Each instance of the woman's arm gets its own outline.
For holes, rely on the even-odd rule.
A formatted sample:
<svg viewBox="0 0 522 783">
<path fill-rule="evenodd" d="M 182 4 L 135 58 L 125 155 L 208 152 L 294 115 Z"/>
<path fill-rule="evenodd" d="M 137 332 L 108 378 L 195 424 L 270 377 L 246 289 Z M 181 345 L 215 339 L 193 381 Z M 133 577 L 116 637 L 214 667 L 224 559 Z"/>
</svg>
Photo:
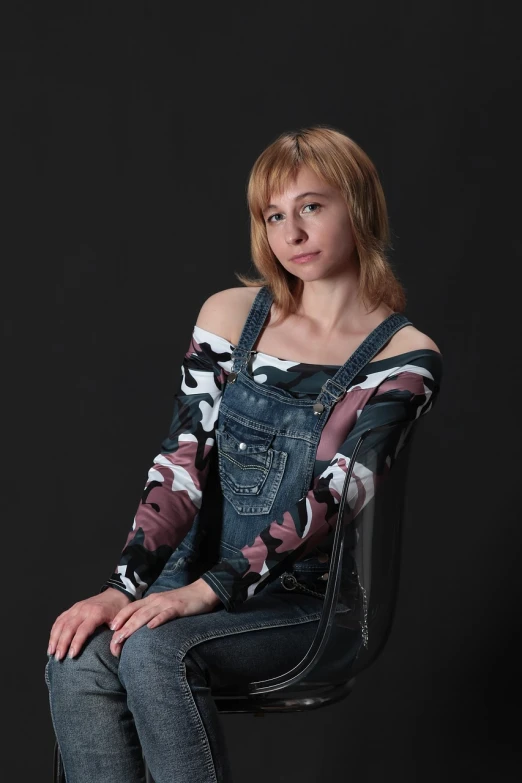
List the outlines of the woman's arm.
<svg viewBox="0 0 522 783">
<path fill-rule="evenodd" d="M 182 363 L 180 389 L 176 396 L 169 434 L 161 445 L 161 452 L 154 458 L 132 526 L 114 572 L 102 588 L 113 587 L 123 592 L 133 600 L 141 598 L 146 589 L 156 580 L 170 556 L 188 532 L 200 507 L 209 467 L 209 454 L 215 443 L 215 426 L 226 374 L 208 345 L 200 345 L 193 335 Z"/>
<path fill-rule="evenodd" d="M 414 364 L 399 368 L 382 383 L 368 400 L 341 446 L 326 468 L 314 481 L 313 487 L 307 494 L 264 529 L 250 545 L 243 547 L 237 557 L 225 557 L 201 577 L 218 593 L 226 608 L 230 610 L 253 595 L 315 547 L 330 533 L 335 523 L 343 484 L 353 451 L 362 433 L 369 428 L 396 422 L 396 428 L 385 433 L 376 433 L 366 438 L 358 454 L 348 494 L 352 521 L 374 495 L 376 486 L 390 472 L 405 425 L 430 411 L 439 392 L 441 361 L 431 356 L 424 368 L 422 356 Z M 371 466 L 378 464 L 374 473 L 364 464 L 371 449 Z"/>
</svg>

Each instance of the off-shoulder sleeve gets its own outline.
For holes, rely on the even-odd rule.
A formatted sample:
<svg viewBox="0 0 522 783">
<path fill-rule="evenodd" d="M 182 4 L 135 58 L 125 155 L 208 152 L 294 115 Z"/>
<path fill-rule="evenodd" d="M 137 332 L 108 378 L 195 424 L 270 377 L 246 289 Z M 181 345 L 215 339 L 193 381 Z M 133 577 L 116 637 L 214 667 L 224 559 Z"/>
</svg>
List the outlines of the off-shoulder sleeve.
<svg viewBox="0 0 522 783">
<path fill-rule="evenodd" d="M 101 589 L 114 586 L 134 599 L 139 599 L 159 575 L 170 556 L 188 532 L 200 507 L 209 467 L 209 454 L 215 443 L 215 428 L 227 368 L 231 361 L 230 345 L 222 338 L 195 325 L 189 347 L 182 362 L 180 388 L 175 396 L 173 413 L 169 433 L 161 445 L 161 452 L 154 458 L 131 529 L 114 572 Z"/>
<path fill-rule="evenodd" d="M 343 485 L 354 449 L 362 433 L 370 428 L 386 424 L 397 424 L 385 433 L 374 433 L 365 439 L 357 455 L 347 498 L 350 510 L 347 514 L 347 522 L 353 520 L 374 495 L 377 486 L 389 472 L 401 446 L 406 426 L 432 409 L 439 392 L 442 373 L 442 362 L 438 352 L 431 352 L 405 365 L 392 369 L 369 397 L 348 432 L 341 436 L 342 444 L 325 468 L 315 479 L 311 490 L 263 530 L 250 545 L 243 547 L 238 555 L 222 559 L 202 577 L 220 597 L 226 608 L 230 610 L 255 594 L 267 584 L 316 547 L 331 531 L 335 523 Z M 333 415 L 337 403 L 324 427 L 336 425 L 336 419 Z"/>
</svg>

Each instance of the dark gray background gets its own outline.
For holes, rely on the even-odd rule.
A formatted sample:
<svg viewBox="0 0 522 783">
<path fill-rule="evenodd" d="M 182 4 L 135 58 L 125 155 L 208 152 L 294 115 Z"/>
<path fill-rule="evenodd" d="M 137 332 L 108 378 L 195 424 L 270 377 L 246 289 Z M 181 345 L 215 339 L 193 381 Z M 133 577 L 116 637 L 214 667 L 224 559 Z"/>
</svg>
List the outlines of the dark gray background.
<svg viewBox="0 0 522 783">
<path fill-rule="evenodd" d="M 309 715 L 224 718 L 238 781 L 380 781 L 392 777 L 405 782 L 520 780 L 520 631 L 519 420 L 515 405 L 520 386 L 520 124 L 516 118 L 520 95 L 519 28 L 511 4 L 472 2 L 267 3 L 237 6 L 161 3 L 18 3 L 1 24 L 3 238 L 2 269 L 4 460 L 2 577 L 4 626 L 2 649 L 5 780 L 50 780 L 53 737 L 43 673 L 49 629 L 57 614 L 79 599 L 94 593 L 112 570 L 133 519 L 149 467 L 168 428 L 182 358 L 201 304 L 212 292 L 238 284 L 233 271 L 250 271 L 245 185 L 254 158 L 282 131 L 314 123 L 332 124 L 352 136 L 374 160 L 386 191 L 394 242 L 392 261 L 408 293 L 407 315 L 443 352 L 445 373 L 441 395 L 416 444 L 404 538 L 403 565 L 395 625 L 385 651 L 344 703 Z"/>
</svg>

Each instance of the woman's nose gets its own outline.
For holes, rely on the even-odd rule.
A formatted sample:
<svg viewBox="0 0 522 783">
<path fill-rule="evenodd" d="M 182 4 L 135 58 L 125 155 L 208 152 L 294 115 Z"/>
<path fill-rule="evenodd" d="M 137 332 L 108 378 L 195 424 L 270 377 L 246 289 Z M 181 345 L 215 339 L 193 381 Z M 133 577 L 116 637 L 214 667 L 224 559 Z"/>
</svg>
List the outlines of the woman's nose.
<svg viewBox="0 0 522 783">
<path fill-rule="evenodd" d="M 299 242 L 306 238 L 306 233 L 302 227 L 295 221 L 292 222 L 287 220 L 285 228 L 285 238 L 288 244 L 294 244 Z"/>
</svg>

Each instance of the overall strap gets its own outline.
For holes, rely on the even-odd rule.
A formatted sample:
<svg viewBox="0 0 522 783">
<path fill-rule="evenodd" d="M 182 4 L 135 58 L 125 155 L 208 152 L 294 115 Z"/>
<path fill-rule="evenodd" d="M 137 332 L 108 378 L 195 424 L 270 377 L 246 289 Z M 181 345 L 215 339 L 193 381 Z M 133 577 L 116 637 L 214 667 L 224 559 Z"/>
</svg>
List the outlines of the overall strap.
<svg viewBox="0 0 522 783">
<path fill-rule="evenodd" d="M 267 286 L 263 286 L 255 297 L 245 323 L 237 345 L 232 354 L 232 371 L 235 373 L 245 369 L 249 361 L 253 346 L 267 318 L 273 299 L 271 292 Z"/>
<path fill-rule="evenodd" d="M 347 389 L 353 380 L 367 364 L 381 349 L 398 330 L 411 323 L 407 317 L 400 313 L 392 313 L 370 333 L 333 377 L 326 380 L 313 406 L 315 414 L 320 415 L 324 409 L 328 409 L 346 393 Z"/>
<path fill-rule="evenodd" d="M 392 313 L 369 334 L 332 378 L 328 378 L 321 390 L 314 404 L 314 412 L 319 415 L 324 409 L 328 409 L 345 394 L 350 384 L 371 359 L 375 356 L 396 332 L 412 322 L 402 313 Z M 273 296 L 268 287 L 263 286 L 255 297 L 245 323 L 237 345 L 232 354 L 232 371 L 236 374 L 247 366 L 254 345 L 267 317 L 273 300 Z"/>
</svg>

